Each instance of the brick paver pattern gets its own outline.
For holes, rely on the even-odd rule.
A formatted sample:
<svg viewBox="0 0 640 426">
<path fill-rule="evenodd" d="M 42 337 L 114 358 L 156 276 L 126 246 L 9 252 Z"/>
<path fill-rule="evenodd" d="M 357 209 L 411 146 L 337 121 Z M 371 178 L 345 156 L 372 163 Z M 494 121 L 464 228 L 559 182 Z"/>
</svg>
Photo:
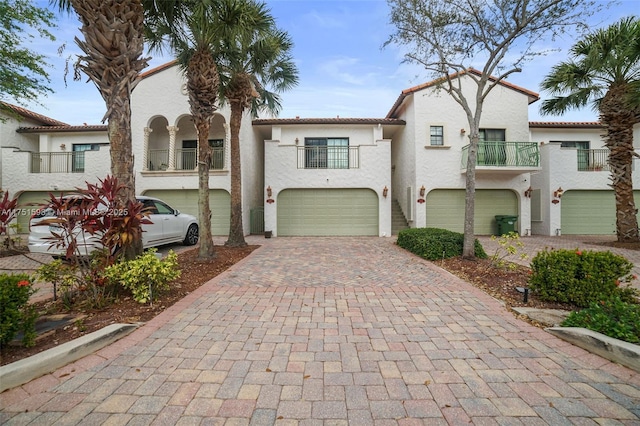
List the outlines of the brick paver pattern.
<svg viewBox="0 0 640 426">
<path fill-rule="evenodd" d="M 110 424 L 207 425 L 395 425 L 482 424 L 545 425 L 581 424 L 640 425 L 640 374 L 591 354 L 518 319 L 498 301 L 434 265 L 402 250 L 390 238 L 273 238 L 248 257 L 124 339 L 70 366 L 0 395 L 0 423 L 40 425 Z"/>
</svg>

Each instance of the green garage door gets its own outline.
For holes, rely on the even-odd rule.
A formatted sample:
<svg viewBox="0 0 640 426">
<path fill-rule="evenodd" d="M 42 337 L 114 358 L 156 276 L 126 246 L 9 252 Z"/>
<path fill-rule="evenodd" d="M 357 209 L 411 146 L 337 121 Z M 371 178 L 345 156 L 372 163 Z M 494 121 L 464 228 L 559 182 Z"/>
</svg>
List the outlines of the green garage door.
<svg viewBox="0 0 640 426">
<path fill-rule="evenodd" d="M 49 197 L 49 193 L 45 191 L 27 191 L 22 193 L 18 197 L 18 208 L 19 210 L 17 219 L 20 233 L 29 233 L 29 223 L 31 215 L 43 204 L 48 204 Z M 61 193 L 55 193 L 58 197 Z"/>
<path fill-rule="evenodd" d="M 192 215 L 198 217 L 198 189 L 190 189 L 188 190 L 147 190 L 144 195 L 161 199 L 172 207 L 181 211 Z M 211 225 L 213 235 L 228 235 L 230 223 L 230 194 L 224 190 L 210 190 L 210 206 L 212 214 L 211 221 Z"/>
<path fill-rule="evenodd" d="M 463 232 L 464 228 L 465 190 L 452 190 L 439 189 L 430 191 L 426 199 L 426 221 L 427 227 L 443 228 L 458 232 Z M 497 227 L 495 219 L 495 215 L 518 215 L 518 207 L 516 194 L 509 190 L 484 190 L 476 190 L 474 224 L 474 233 L 478 235 L 489 235 L 497 233 Z"/>
<path fill-rule="evenodd" d="M 362 235 L 377 236 L 379 231 L 378 208 L 379 210 L 377 193 L 369 189 L 289 189 L 279 192 L 277 202 L 278 206 L 277 210 L 278 236 L 357 236 Z"/>
<path fill-rule="evenodd" d="M 561 230 L 562 234 L 571 235 L 610 235 L 616 233 L 615 195 L 613 191 L 595 190 L 568 190 L 562 195 L 561 202 Z M 638 208 L 640 199 L 640 191 L 634 191 L 635 204 Z"/>
</svg>

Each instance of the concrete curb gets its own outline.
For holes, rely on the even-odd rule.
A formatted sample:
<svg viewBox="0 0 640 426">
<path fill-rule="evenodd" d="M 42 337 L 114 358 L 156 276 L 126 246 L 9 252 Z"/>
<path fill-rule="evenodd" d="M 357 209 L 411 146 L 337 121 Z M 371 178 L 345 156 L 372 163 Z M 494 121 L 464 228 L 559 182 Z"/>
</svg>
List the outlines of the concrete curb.
<svg viewBox="0 0 640 426">
<path fill-rule="evenodd" d="M 12 388 L 17 387 L 66 365 L 92 353 L 112 343 L 128 334 L 137 328 L 140 324 L 113 324 L 99 330 L 27 358 L 0 367 L 0 392 Z"/>
<path fill-rule="evenodd" d="M 562 339 L 604 358 L 618 363 L 634 370 L 640 372 L 640 346 L 609 337 L 602 334 L 585 328 L 573 327 L 552 327 L 545 330 Z"/>
</svg>

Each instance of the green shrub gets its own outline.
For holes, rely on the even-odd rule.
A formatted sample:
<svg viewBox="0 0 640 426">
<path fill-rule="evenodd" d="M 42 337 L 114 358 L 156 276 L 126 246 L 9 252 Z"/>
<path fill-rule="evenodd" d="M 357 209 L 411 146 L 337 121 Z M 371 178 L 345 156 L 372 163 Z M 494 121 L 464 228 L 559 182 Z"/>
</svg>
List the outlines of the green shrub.
<svg viewBox="0 0 640 426">
<path fill-rule="evenodd" d="M 28 275 L 24 274 L 9 275 L 5 274 L 0 274 L 0 347 L 4 347 L 8 343 L 13 340 L 16 335 L 19 331 L 23 331 L 23 344 L 28 347 L 33 345 L 35 341 L 35 322 L 37 314 L 33 306 L 28 303 L 30 296 L 36 292 Z"/>
<path fill-rule="evenodd" d="M 601 333 L 610 337 L 626 341 L 634 344 L 640 343 L 640 305 L 623 301 L 618 297 L 592 304 L 588 308 L 577 312 L 573 312 L 560 324 L 565 327 L 583 327 Z"/>
<path fill-rule="evenodd" d="M 462 255 L 463 251 L 463 234 L 443 229 L 435 228 L 413 228 L 400 231 L 398 235 L 397 244 L 401 247 L 415 254 L 428 260 L 438 260 Z M 479 258 L 487 258 L 487 255 L 479 241 L 475 239 L 475 255 Z"/>
<path fill-rule="evenodd" d="M 618 296 L 625 301 L 632 301 L 636 291 L 629 287 L 620 287 L 621 282 L 628 281 L 634 278 L 630 274 L 634 265 L 623 257 L 607 251 L 587 251 L 562 249 L 541 251 L 532 259 L 531 268 L 530 289 L 534 291 L 541 300 L 568 303 L 581 307 L 587 307 L 592 303 Z"/>
<path fill-rule="evenodd" d="M 38 268 L 35 274 L 36 278 L 42 281 L 53 284 L 54 301 L 61 297 L 64 306 L 69 310 L 74 304 L 80 287 L 81 277 L 78 271 L 79 269 L 76 264 L 68 264 L 59 259 L 56 259 L 51 262 L 44 264 Z"/>
<path fill-rule="evenodd" d="M 104 269 L 104 277 L 113 283 L 118 283 L 131 292 L 135 301 L 142 303 L 152 302 L 157 297 L 160 292 L 165 291 L 169 289 L 169 282 L 181 276 L 178 268 L 177 255 L 172 250 L 165 259 L 159 259 L 156 255 L 156 249 L 150 249 L 143 254 L 132 260 L 119 262 Z"/>
<path fill-rule="evenodd" d="M 528 255 L 525 253 L 518 251 L 523 249 L 524 245 L 520 239 L 519 233 L 514 232 L 510 232 L 499 236 L 491 235 L 491 241 L 497 241 L 498 245 L 493 255 L 490 257 L 491 265 L 499 269 L 503 269 L 515 270 L 518 265 L 514 262 L 507 260 L 507 258 L 513 258 L 514 256 L 521 260 L 527 259 Z"/>
</svg>

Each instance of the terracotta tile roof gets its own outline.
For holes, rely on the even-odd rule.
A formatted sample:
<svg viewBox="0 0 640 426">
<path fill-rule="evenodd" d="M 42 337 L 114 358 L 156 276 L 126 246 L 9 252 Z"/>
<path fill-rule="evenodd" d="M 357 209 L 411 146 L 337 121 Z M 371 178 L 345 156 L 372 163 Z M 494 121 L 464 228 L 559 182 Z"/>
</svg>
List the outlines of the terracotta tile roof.
<svg viewBox="0 0 640 426">
<path fill-rule="evenodd" d="M 387 118 L 392 118 L 406 97 L 414 93 L 427 88 L 435 86 L 447 80 L 444 77 L 403 90 L 392 107 L 387 115 Z M 539 100 L 539 94 L 508 82 L 502 79 L 499 83 L 501 85 L 526 95 L 529 97 L 529 104 Z M 468 70 L 457 72 L 449 75 L 449 78 L 454 79 L 464 74 L 471 73 L 479 76 L 483 74 L 476 69 L 470 68 Z M 497 77 L 489 76 L 490 80 L 497 81 Z"/>
<path fill-rule="evenodd" d="M 17 133 L 53 133 L 76 132 L 106 132 L 108 127 L 105 125 L 91 125 L 75 126 L 65 125 L 63 126 L 44 126 L 24 127 L 20 127 L 17 131 Z"/>
<path fill-rule="evenodd" d="M 532 128 L 604 128 L 601 122 L 547 122 L 533 121 L 529 123 L 529 127 Z"/>
<path fill-rule="evenodd" d="M 4 106 L 14 111 L 22 117 L 38 121 L 39 122 L 44 125 L 55 126 L 67 126 L 68 124 L 51 118 L 34 112 L 26 109 L 22 107 L 18 106 L 2 101 L 0 101 Z"/>
<path fill-rule="evenodd" d="M 140 75 L 141 79 L 143 79 L 151 76 L 157 73 L 161 72 L 178 64 L 177 60 L 173 60 L 171 61 L 153 68 L 141 73 Z"/>
<path fill-rule="evenodd" d="M 407 123 L 403 120 L 392 118 L 342 118 L 338 117 L 334 118 L 301 118 L 297 117 L 295 118 L 260 119 L 256 119 L 252 121 L 252 125 L 282 125 L 299 124 L 303 125 L 316 124 L 324 125 L 335 124 L 360 124 L 373 125 L 377 124 L 398 125 L 404 125 Z"/>
</svg>

